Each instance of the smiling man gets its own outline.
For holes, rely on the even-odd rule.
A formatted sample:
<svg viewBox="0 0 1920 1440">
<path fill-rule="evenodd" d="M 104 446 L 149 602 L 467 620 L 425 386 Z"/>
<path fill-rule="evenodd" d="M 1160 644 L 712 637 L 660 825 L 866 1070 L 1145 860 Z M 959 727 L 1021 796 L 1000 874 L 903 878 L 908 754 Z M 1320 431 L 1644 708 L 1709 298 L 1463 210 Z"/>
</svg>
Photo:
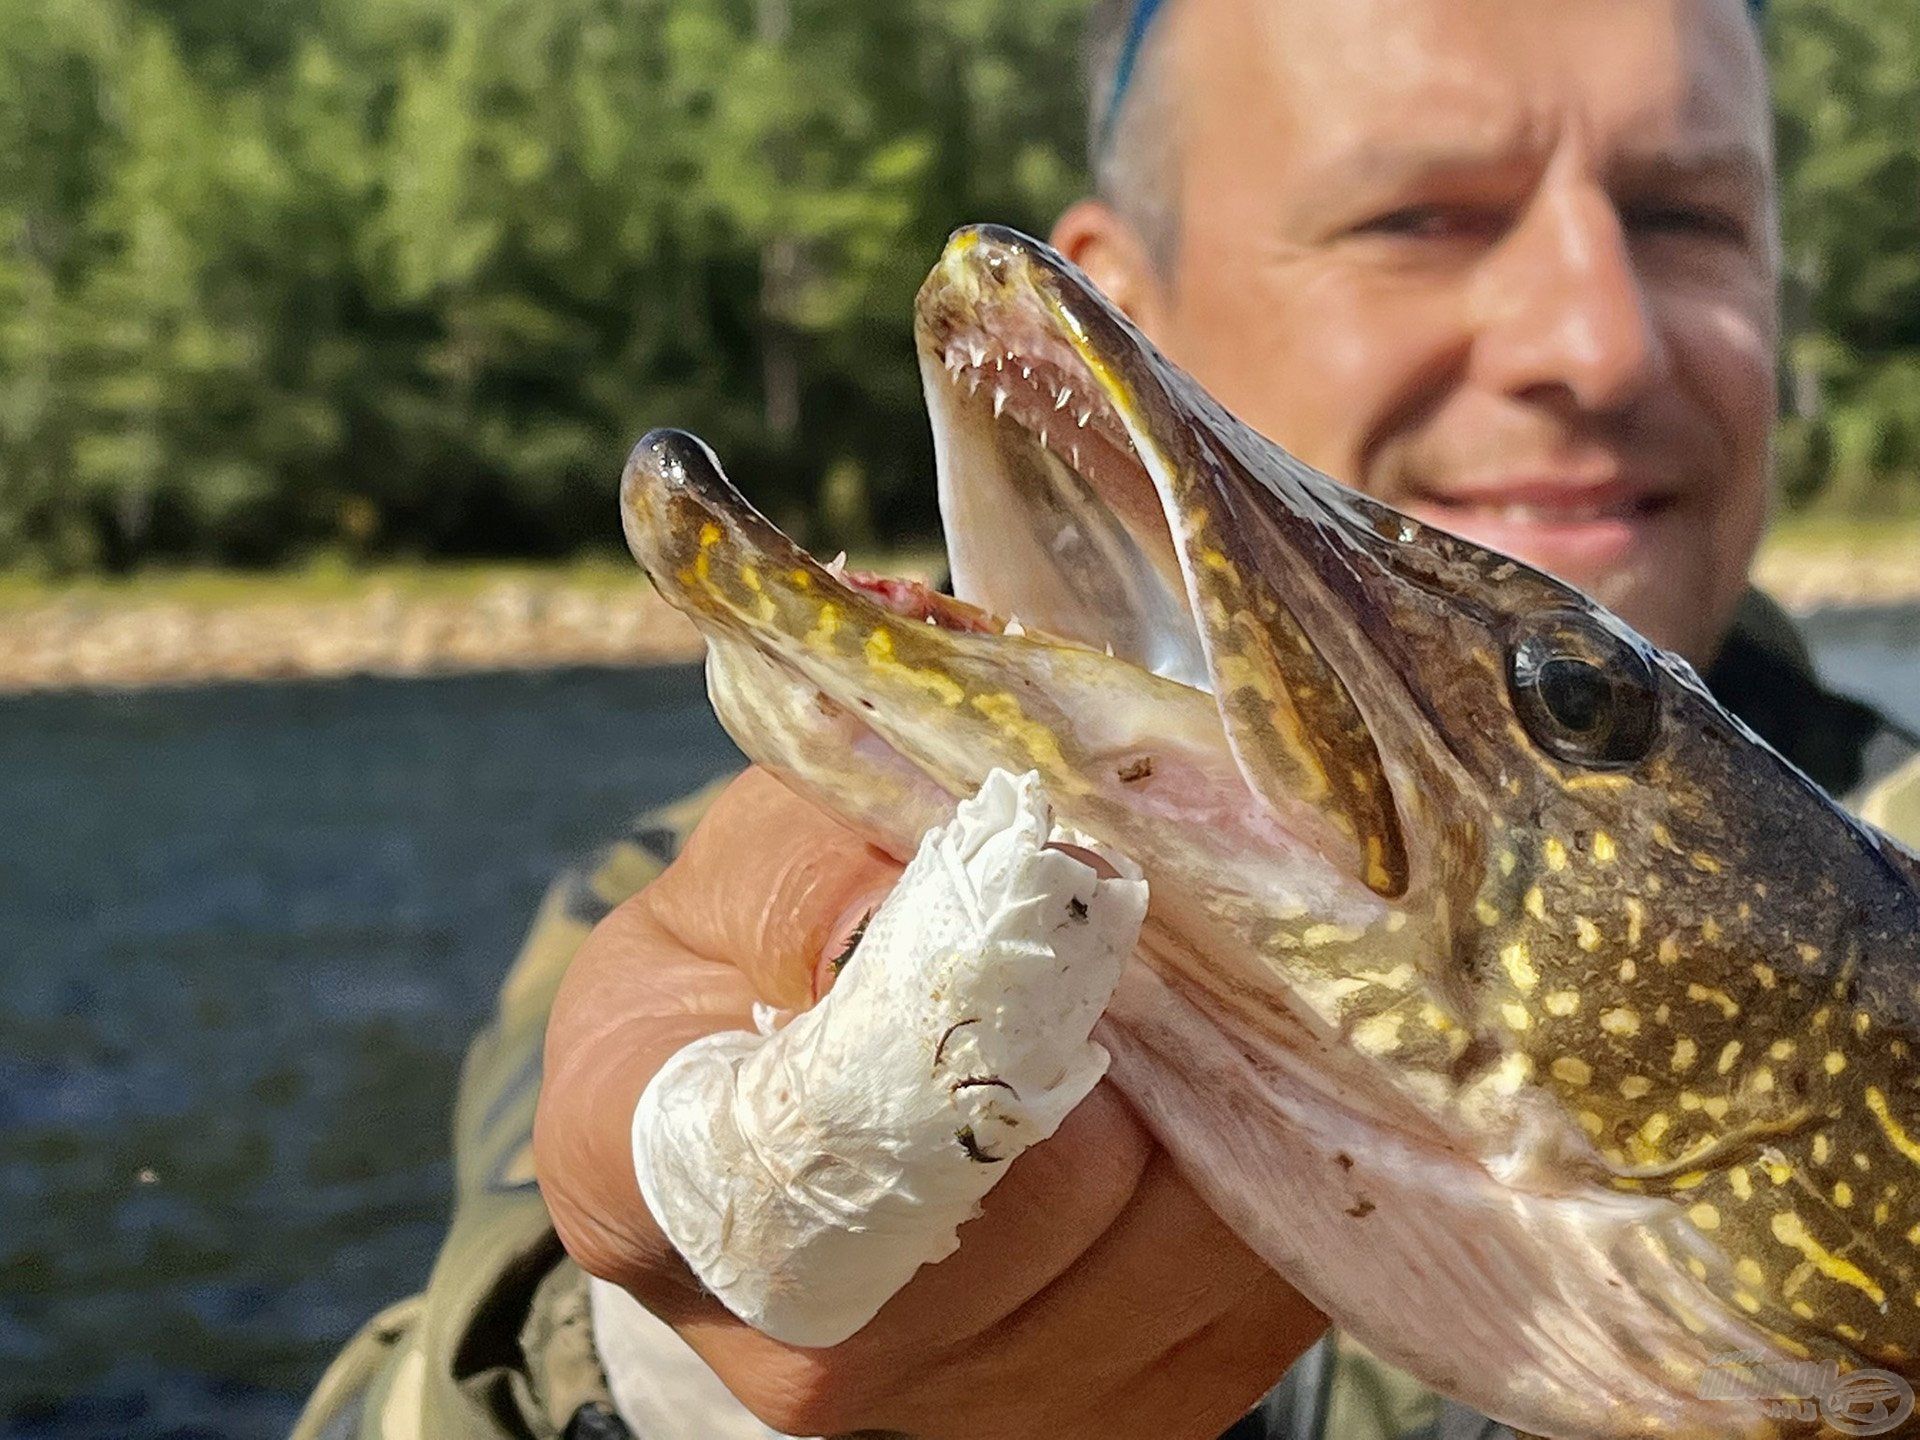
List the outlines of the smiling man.
<svg viewBox="0 0 1920 1440">
<path fill-rule="evenodd" d="M 1099 164 L 1111 199 L 1078 205 L 1061 219 L 1054 240 L 1227 407 L 1319 469 L 1427 520 L 1529 560 L 1587 589 L 1653 638 L 1704 665 L 1714 658 L 1733 615 L 1766 516 L 1775 367 L 1777 265 L 1765 72 L 1749 18 L 1738 3 L 1289 3 L 1285 0 L 1171 0 L 1144 33 Z"/>
<path fill-rule="evenodd" d="M 1882 823 L 1918 805 L 1908 740 L 1862 707 L 1821 691 L 1785 621 L 1746 588 L 1769 502 L 1777 266 L 1765 68 L 1743 0 L 1138 0 L 1097 6 L 1088 48 L 1097 195 L 1061 216 L 1053 240 L 1229 408 L 1315 466 L 1439 525 L 1527 559 L 1581 586 L 1708 671 L 1719 696 L 1829 790 L 1859 797 Z M 426 1298 L 383 1316 L 327 1379 L 302 1434 L 729 1435 L 879 1431 L 925 1436 L 1473 1436 L 1494 1430 L 1320 1335 L 1325 1322 L 1211 1215 L 1111 1088 L 1098 1086 L 1053 1138 L 1015 1162 L 952 1258 L 922 1272 L 856 1338 L 827 1352 L 786 1348 L 736 1322 L 693 1282 L 639 1200 L 628 1139 L 637 1097 L 669 1054 L 702 1034 L 749 1027 L 752 1003 L 807 1004 L 899 868 L 753 771 L 712 800 L 691 801 L 556 890 L 467 1073 L 458 1122 L 462 1192 L 454 1229 Z M 580 1267 L 616 1285 L 588 1294 L 527 1182 L 539 1030 L 564 971 L 546 1047 L 536 1158 L 551 1221 Z"/>
</svg>

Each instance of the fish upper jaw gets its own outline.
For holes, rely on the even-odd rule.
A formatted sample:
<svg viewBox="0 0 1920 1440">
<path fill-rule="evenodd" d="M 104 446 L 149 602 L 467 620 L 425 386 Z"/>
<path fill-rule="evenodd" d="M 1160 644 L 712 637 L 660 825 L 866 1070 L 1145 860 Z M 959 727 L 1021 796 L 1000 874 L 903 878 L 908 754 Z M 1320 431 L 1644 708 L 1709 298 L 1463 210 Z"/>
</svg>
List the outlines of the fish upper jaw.
<svg viewBox="0 0 1920 1440">
<path fill-rule="evenodd" d="M 1384 725 L 1403 750 L 1406 704 L 1349 613 L 1371 600 L 1321 573 L 1326 551 L 1345 564 L 1346 492 L 1245 431 L 1170 363 L 1067 262 L 1038 242 L 988 227 L 959 233 L 921 291 L 916 332 L 939 463 L 941 500 L 957 593 L 1214 694 L 1229 747 L 1249 789 L 1287 828 L 1310 838 L 1333 864 L 1385 897 L 1405 893 L 1416 877 L 1395 793 L 1410 777 L 1376 746 L 1373 726 Z M 1366 716 L 1349 687 L 1349 673 L 1365 673 L 1385 702 Z M 1278 466 L 1298 474 L 1289 491 L 1261 472 Z"/>
</svg>

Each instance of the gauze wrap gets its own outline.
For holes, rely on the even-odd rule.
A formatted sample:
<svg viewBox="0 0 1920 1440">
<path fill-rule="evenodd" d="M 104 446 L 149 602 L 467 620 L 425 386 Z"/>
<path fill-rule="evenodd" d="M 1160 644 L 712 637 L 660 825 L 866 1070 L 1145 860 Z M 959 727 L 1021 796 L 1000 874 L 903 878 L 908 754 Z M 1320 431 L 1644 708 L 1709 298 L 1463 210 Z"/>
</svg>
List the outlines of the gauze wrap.
<svg viewBox="0 0 1920 1440">
<path fill-rule="evenodd" d="M 864 934 L 835 986 L 819 1004 L 774 1032 L 714 1034 L 681 1049 L 647 1086 L 634 1115 L 632 1138 L 638 1183 L 651 1212 L 701 1280 L 739 1317 L 770 1336 L 800 1346 L 831 1346 L 858 1331 L 919 1268 L 956 1249 L 957 1231 L 1022 1150 L 1049 1136 L 1106 1071 L 1108 1053 L 1089 1039 L 1133 949 L 1147 908 L 1147 887 L 1137 865 L 1053 823 L 1037 776 L 995 771 L 947 824 L 929 833 Z M 1049 841 L 1092 849 L 1120 873 L 1106 879 Z"/>
</svg>

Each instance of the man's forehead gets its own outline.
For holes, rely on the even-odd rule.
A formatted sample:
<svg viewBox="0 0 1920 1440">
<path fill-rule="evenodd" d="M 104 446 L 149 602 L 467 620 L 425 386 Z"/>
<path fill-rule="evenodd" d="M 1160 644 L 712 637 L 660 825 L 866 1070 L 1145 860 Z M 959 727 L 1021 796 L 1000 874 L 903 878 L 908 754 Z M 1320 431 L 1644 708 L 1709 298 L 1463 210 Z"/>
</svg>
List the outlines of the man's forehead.
<svg viewBox="0 0 1920 1440">
<path fill-rule="evenodd" d="M 1583 125 L 1606 150 L 1689 169 L 1765 169 L 1767 106 L 1764 70 L 1741 0 L 1424 0 L 1183 0 L 1178 23 L 1182 98 L 1256 139 L 1277 140 L 1314 165 L 1419 167 L 1439 163 L 1522 161 L 1552 147 L 1569 123 Z"/>
</svg>

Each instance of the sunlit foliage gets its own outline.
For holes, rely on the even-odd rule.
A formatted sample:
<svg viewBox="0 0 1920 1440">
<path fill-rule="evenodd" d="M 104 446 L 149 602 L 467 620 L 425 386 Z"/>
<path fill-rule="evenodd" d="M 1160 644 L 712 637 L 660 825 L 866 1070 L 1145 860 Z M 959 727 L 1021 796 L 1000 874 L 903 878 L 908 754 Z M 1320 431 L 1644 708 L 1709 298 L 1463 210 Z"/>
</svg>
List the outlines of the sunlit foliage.
<svg viewBox="0 0 1920 1440">
<path fill-rule="evenodd" d="M 549 554 L 617 542 L 611 491 L 626 445 L 648 425 L 678 423 L 706 434 L 774 516 L 828 543 L 849 532 L 899 535 L 931 524 L 929 461 L 907 331 L 912 292 L 950 226 L 981 217 L 1041 228 L 1081 182 L 1074 52 L 1080 0 L 111 0 L 0 0 L 0 563 L 83 570 L 173 557 L 264 563 L 319 548 L 357 553 Z M 1920 481 L 1920 34 L 1906 0 L 1782 0 L 1776 18 L 1790 255 L 1807 321 L 1788 367 L 1805 410 L 1786 434 L 1791 483 L 1862 506 Z"/>
</svg>

